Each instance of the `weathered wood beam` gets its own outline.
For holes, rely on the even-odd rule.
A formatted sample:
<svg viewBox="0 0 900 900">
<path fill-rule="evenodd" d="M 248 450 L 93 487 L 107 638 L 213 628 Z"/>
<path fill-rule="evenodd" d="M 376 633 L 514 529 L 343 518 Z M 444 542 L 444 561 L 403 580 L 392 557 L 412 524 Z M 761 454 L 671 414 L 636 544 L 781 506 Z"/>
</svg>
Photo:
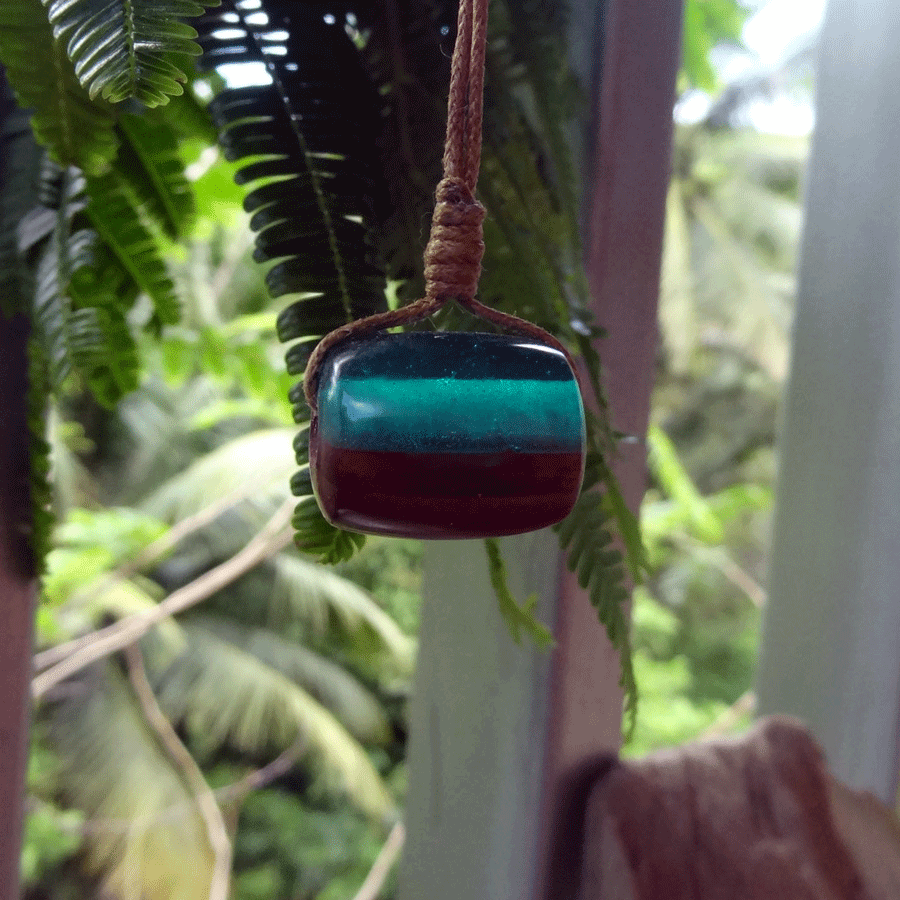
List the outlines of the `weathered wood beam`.
<svg viewBox="0 0 900 900">
<path fill-rule="evenodd" d="M 29 444 L 26 413 L 28 320 L 23 315 L 9 320 L 0 313 L 0 762 L 0 810 L 3 816 L 0 831 L 0 898 L 19 897 L 19 874 L 25 774 L 27 758 L 28 721 L 35 586 L 34 560 L 28 536 L 31 513 Z"/>
</svg>

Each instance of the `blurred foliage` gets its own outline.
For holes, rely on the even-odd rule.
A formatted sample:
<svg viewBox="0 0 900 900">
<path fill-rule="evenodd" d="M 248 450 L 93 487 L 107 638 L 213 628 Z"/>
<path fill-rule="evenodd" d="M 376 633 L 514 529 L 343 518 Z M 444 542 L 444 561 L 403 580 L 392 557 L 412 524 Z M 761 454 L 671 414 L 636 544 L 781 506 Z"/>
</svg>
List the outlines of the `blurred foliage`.
<svg viewBox="0 0 900 900">
<path fill-rule="evenodd" d="M 795 267 L 802 221 L 801 196 L 809 138 L 762 133 L 740 125 L 740 109 L 758 97 L 756 70 L 743 80 L 719 88 L 730 112 L 723 116 L 717 99 L 701 121 L 675 125 L 672 177 L 667 206 L 660 306 L 661 341 L 648 441 L 651 482 L 640 516 L 651 576 L 634 592 L 633 631 L 636 676 L 641 692 L 641 713 L 626 753 L 633 754 L 747 727 L 752 715 L 759 622 L 765 603 L 778 403 L 788 368 Z M 687 4 L 683 86 L 712 87 L 692 68 L 692 23 L 718 10 L 717 4 Z M 735 33 L 715 27 L 704 40 L 730 42 Z M 787 54 L 782 66 L 793 67 L 796 54 Z M 777 64 L 766 75 L 777 84 Z"/>
<path fill-rule="evenodd" d="M 59 759 L 41 742 L 36 740 L 29 758 L 27 778 L 28 804 L 21 862 L 22 886 L 27 889 L 52 876 L 58 868 L 78 850 L 82 840 L 84 817 L 80 810 L 60 808 L 55 799 L 59 778 Z"/>
<path fill-rule="evenodd" d="M 358 888 L 378 852 L 406 788 L 402 770 L 405 712 L 418 623 L 419 547 L 415 542 L 375 542 L 340 574 L 324 570 L 288 548 L 211 596 L 199 610 L 159 624 L 141 642 L 141 651 L 160 706 L 205 772 L 233 832 L 235 896 L 341 897 Z M 39 610 L 38 650 L 49 652 L 66 641 L 146 610 L 244 547 L 287 496 L 292 466 L 288 377 L 260 273 L 251 263 L 238 199 L 205 170 L 193 182 L 200 213 L 195 237 L 173 254 L 169 266 L 185 300 L 182 322 L 138 339 L 143 362 L 138 389 L 110 409 L 71 389 L 53 410 L 50 430 L 57 515 Z M 27 897 L 61 897 L 101 891 L 152 898 L 207 896 L 211 861 L 202 821 L 181 776 L 147 724 L 120 662 L 97 663 L 52 688 L 39 707 L 29 786 L 30 817 L 21 861 Z M 234 787 L 289 748 L 302 735 L 297 759 L 247 802 Z M 184 523 L 212 506 L 212 514 L 177 536 Z"/>
<path fill-rule="evenodd" d="M 682 63 L 678 78 L 678 91 L 696 88 L 712 93 L 721 82 L 710 58 L 712 49 L 724 42 L 736 47 L 740 45 L 743 26 L 749 14 L 749 9 L 731 0 L 685 0 L 682 37 Z"/>
</svg>

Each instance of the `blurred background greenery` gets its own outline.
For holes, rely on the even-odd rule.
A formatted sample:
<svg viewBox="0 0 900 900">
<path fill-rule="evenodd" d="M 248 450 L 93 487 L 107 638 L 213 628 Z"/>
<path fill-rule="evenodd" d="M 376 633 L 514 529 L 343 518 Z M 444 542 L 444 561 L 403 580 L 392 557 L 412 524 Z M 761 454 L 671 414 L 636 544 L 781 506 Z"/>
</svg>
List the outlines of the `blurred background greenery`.
<svg viewBox="0 0 900 900">
<path fill-rule="evenodd" d="M 24 895 L 32 900 L 64 900 L 86 896 L 184 900 L 208 896 L 216 834 L 230 838 L 234 898 L 353 898 L 403 809 L 406 710 L 414 664 L 420 601 L 420 545 L 411 541 L 371 540 L 357 558 L 335 571 L 309 563 L 288 547 L 275 548 L 265 562 L 215 587 L 201 606 L 149 629 L 136 654 L 95 664 L 66 679 L 47 678 L 33 735 L 23 859 Z M 778 401 L 786 371 L 811 100 L 815 32 L 802 33 L 772 58 L 741 43 L 752 8 L 732 0 L 688 0 L 663 264 L 660 343 L 651 432 L 651 483 L 641 516 L 652 574 L 633 597 L 635 663 L 642 700 L 628 754 L 744 727 L 751 720 L 759 619 L 764 605 Z M 195 586 L 205 573 L 236 555 L 289 499 L 293 430 L 283 352 L 275 334 L 276 313 L 250 255 L 251 238 L 230 164 L 210 149 L 189 143 L 180 150 L 189 163 L 199 211 L 192 241 L 170 250 L 169 265 L 186 308 L 182 323 L 145 342 L 139 388 L 111 410 L 78 393 L 53 410 L 51 431 L 57 524 L 38 616 L 38 667 L 52 673 L 58 646 Z M 380 896 L 394 896 L 393 875 Z"/>
</svg>

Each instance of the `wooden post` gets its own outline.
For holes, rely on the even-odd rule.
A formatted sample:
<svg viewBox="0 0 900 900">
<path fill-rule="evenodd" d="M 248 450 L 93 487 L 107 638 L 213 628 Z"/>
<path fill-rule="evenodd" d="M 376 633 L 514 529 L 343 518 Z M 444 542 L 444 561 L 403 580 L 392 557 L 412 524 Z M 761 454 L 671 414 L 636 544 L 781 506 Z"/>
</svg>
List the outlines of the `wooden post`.
<svg viewBox="0 0 900 900">
<path fill-rule="evenodd" d="M 19 896 L 19 875 L 31 670 L 33 614 L 35 591 L 35 563 L 30 538 L 31 508 L 29 437 L 26 402 L 28 383 L 28 354 L 29 320 L 23 315 L 7 318 L 0 312 L 0 762 L 0 897 L 13 900 Z M 15 107 L 0 68 L 0 187 L 4 182 L 9 144 L 15 137 L 14 128 L 29 128 L 24 116 L 13 117 Z"/>
<path fill-rule="evenodd" d="M 896 789 L 900 735 L 900 294 L 900 94 L 897 90 L 900 26 L 895 0 L 830 0 L 822 34 L 817 83 L 817 122 L 809 170 L 806 227 L 801 257 L 791 376 L 786 396 L 769 602 L 765 619 L 758 693 L 761 712 L 790 712 L 809 722 L 837 776 L 854 786 L 869 789 L 891 803 Z"/>
<path fill-rule="evenodd" d="M 503 541 L 517 595 L 538 591 L 542 620 L 554 622 L 558 646 L 552 655 L 513 645 L 497 613 L 480 542 L 427 544 L 425 602 L 415 698 L 413 702 L 407 832 L 401 886 L 403 900 L 457 900 L 461 897 L 522 900 L 575 897 L 580 869 L 579 852 L 589 776 L 620 743 L 621 694 L 618 687 L 619 663 L 586 597 L 563 566 L 553 533 L 542 532 Z M 589 176 L 587 264 L 597 317 L 610 333 L 601 348 L 615 425 L 637 439 L 624 447 L 615 467 L 630 505 L 635 510 L 643 493 L 646 474 L 644 444 L 656 341 L 656 308 L 681 14 L 681 0 L 660 0 L 652 4 L 610 0 L 606 5 L 577 3 L 574 30 L 604 36 L 592 135 L 596 141 Z"/>
</svg>

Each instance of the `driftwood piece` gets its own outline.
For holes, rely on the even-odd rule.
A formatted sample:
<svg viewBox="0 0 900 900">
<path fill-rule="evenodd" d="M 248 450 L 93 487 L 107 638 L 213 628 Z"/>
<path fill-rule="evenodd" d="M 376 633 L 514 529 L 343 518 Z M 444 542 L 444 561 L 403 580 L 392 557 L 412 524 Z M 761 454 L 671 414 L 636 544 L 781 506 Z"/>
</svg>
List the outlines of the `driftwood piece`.
<svg viewBox="0 0 900 900">
<path fill-rule="evenodd" d="M 581 900 L 900 900 L 900 828 L 890 812 L 871 796 L 849 790 L 829 777 L 821 751 L 801 723 L 785 718 L 767 718 L 740 739 L 700 743 L 613 765 L 592 790 L 587 806 Z"/>
</svg>

